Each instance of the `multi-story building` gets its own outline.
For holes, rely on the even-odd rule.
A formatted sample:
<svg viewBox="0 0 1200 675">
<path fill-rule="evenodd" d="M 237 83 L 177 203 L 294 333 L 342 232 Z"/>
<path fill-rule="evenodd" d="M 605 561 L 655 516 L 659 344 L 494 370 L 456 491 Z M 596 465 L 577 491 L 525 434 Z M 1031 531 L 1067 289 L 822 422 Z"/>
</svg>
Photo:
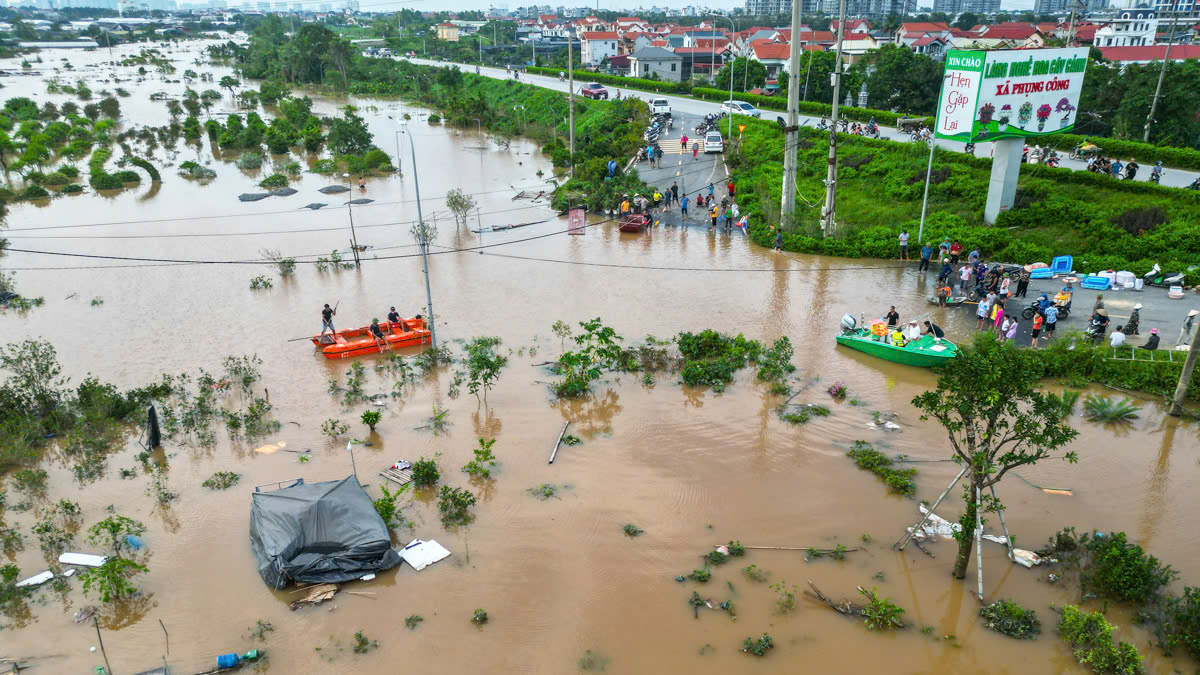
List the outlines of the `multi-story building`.
<svg viewBox="0 0 1200 675">
<path fill-rule="evenodd" d="M 1072 10 L 1072 6 L 1078 0 L 1035 0 L 1034 4 L 1033 13 L 1037 15 L 1052 15 L 1069 14 Z M 1086 0 L 1082 0 L 1076 10 L 1089 9 L 1089 4 Z"/>
<path fill-rule="evenodd" d="M 792 0 L 746 0 L 746 14 L 756 16 L 790 14 L 792 10 Z"/>
<path fill-rule="evenodd" d="M 1119 9 L 1109 17 L 1101 19 L 1102 26 L 1095 31 L 1093 44 L 1097 47 L 1146 46 L 1155 44 L 1159 21 L 1156 14 L 1156 10 L 1147 8 Z M 1093 15 L 1092 21 L 1098 18 Z"/>
<path fill-rule="evenodd" d="M 596 31 L 594 32 L 583 32 L 580 37 L 581 53 L 581 59 L 584 64 L 591 66 L 599 66 L 605 58 L 619 55 L 618 45 L 620 41 L 619 33 L 607 31 Z"/>
</svg>

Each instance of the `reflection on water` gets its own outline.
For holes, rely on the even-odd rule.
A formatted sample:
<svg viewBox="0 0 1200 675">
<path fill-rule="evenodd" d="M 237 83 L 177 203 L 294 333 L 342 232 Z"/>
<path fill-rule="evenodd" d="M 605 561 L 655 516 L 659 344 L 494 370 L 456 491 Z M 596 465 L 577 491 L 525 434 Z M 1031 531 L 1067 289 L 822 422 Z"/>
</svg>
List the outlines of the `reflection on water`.
<svg viewBox="0 0 1200 675">
<path fill-rule="evenodd" d="M 280 432 L 263 439 L 230 442 L 222 431 L 214 448 L 172 439 L 151 461 L 170 466 L 167 488 L 179 495 L 164 508 L 148 492 L 147 471 L 120 478 L 119 468 L 139 467 L 134 433 L 110 459 L 105 477 L 83 487 L 73 478 L 71 460 L 52 453 L 48 494 L 80 501 L 86 528 L 113 510 L 148 524 L 145 542 L 153 556 L 143 594 L 105 614 L 105 643 L 115 670 L 135 671 L 160 661 L 161 618 L 175 635 L 169 659 L 188 668 L 225 652 L 265 646 L 277 672 L 394 672 L 399 655 L 419 653 L 427 670 L 448 672 L 572 673 L 588 649 L 610 658 L 609 673 L 743 672 L 742 638 L 769 630 L 779 647 L 753 670 L 795 672 L 1016 672 L 1016 663 L 1049 664 L 1033 671 L 1077 670 L 1062 643 L 1053 637 L 1048 603 L 1078 602 L 1078 591 L 1039 582 L 1046 571 L 1011 566 L 1002 546 L 984 543 L 985 595 L 1010 598 L 1038 610 L 1047 633 L 1038 641 L 1021 644 L 1017 663 L 1009 639 L 982 629 L 971 584 L 948 579 L 955 544 L 931 543 L 936 558 L 888 547 L 918 516 L 918 499 L 934 499 L 957 471 L 952 463 L 919 463 L 915 500 L 892 496 L 873 475 L 855 469 L 844 449 L 856 439 L 931 460 L 947 456 L 945 432 L 919 420 L 908 401 L 935 383 L 934 374 L 873 359 L 832 343 L 842 313 L 878 316 L 894 303 L 905 317 L 928 313 L 953 339 L 968 339 L 974 322 L 970 310 L 929 307 L 916 266 L 793 255 L 750 247 L 742 237 L 666 228 L 624 237 L 608 224 L 567 237 L 564 222 L 544 206 L 512 198 L 520 189 L 542 189 L 550 164 L 531 143 L 486 144 L 472 131 L 410 124 L 420 163 L 423 211 L 443 227 L 429 260 L 439 341 L 497 334 L 514 352 L 485 404 L 468 395 L 448 396 L 458 364 L 439 368 L 388 398 L 375 435 L 359 421 L 364 406 L 347 407 L 327 390 L 350 364 L 319 357 L 306 341 L 319 328 L 319 307 L 339 302 L 339 325 L 364 325 L 394 304 L 404 314 L 425 313 L 424 279 L 408 225 L 416 217 L 415 188 L 407 161 L 405 175 L 369 179 L 367 195 L 375 204 L 354 208 L 358 241 L 371 245 L 361 269 L 320 272 L 307 263 L 350 242 L 344 200 L 316 190 L 339 181 L 305 172 L 291 197 L 238 203 L 237 194 L 257 191 L 254 175 L 227 164 L 237 155 L 214 152 L 209 142 L 180 146 L 160 185 L 11 206 L 6 234 L 16 247 L 93 255 L 248 261 L 269 247 L 301 260 L 296 274 L 282 283 L 272 268 L 245 265 L 156 266 L 9 253 L 19 285 L 47 302 L 41 309 L 0 317 L 3 343 L 44 335 L 76 383 L 88 372 L 126 388 L 156 380 L 160 373 L 217 369 L 226 354 L 258 354 Z M 481 497 L 471 526 L 448 531 L 441 527 L 434 488 L 415 490 L 404 515 L 416 524 L 396 531 L 396 542 L 435 538 L 455 554 L 419 573 L 406 566 L 349 588 L 377 594 L 371 597 L 343 593 L 328 607 L 287 611 L 288 594 L 265 588 L 246 542 L 252 486 L 303 477 L 306 481 L 335 480 L 356 472 L 374 498 L 382 470 L 397 460 L 438 456 L 443 485 L 466 487 Z M 1074 497 L 1053 496 L 1008 479 L 997 488 L 1017 540 L 1034 547 L 1062 526 L 1124 532 L 1182 571 L 1182 580 L 1200 580 L 1200 533 L 1186 526 L 1197 507 L 1196 425 L 1185 426 L 1150 407 L 1123 433 L 1076 418 L 1080 464 L 1052 461 L 1021 471 L 1036 484 L 1074 487 Z M 598 316 L 633 343 L 708 327 L 767 341 L 786 334 L 795 347 L 796 403 L 830 403 L 825 388 L 843 382 L 863 406 L 831 405 L 834 414 L 802 426 L 787 425 L 774 413 L 781 400 L 744 369 L 722 394 L 679 385 L 678 375 L 661 373 L 649 387 L 638 374 L 608 375 L 585 397 L 559 402 L 547 390 L 545 369 L 533 367 L 561 348 L 549 328 L 557 319 L 573 323 Z M 818 604 L 782 617 L 766 584 L 753 584 L 737 568 L 752 563 L 770 572 L 770 582 L 814 580 L 829 596 L 855 598 L 857 586 L 873 587 L 907 610 L 906 619 L 933 630 L 878 635 Z M 0 635 L 23 654 L 63 654 L 53 672 L 80 672 L 99 664 L 89 651 L 95 632 L 72 622 L 54 594 L 42 589 L 18 629 Z M 801 552 L 753 551 L 702 586 L 673 580 L 695 568 L 713 544 L 862 546 L 843 561 L 806 562 Z M 166 108 L 148 101 L 150 91 L 180 94 L 184 85 L 152 80 L 124 83 L 123 123 L 165 124 Z M 546 220 L 509 232 L 470 233 L 451 224 L 443 196 L 453 187 L 475 194 L 484 226 Z M 392 153 L 400 102 L 350 99 L 362 108 L 379 145 Z M 462 471 L 480 437 L 495 437 L 498 469 L 493 480 L 469 480 Z M 344 654 L 329 662 L 312 650 L 364 630 L 383 648 L 369 655 Z M 205 187 L 175 176 L 176 160 L 213 158 L 218 177 Z M 735 599 L 739 621 L 705 610 L 695 619 L 686 602 L 693 590 L 717 601 Z M 5 80 L 5 95 L 64 102 L 35 77 Z M 366 393 L 392 394 L 395 377 L 364 356 Z M 45 569 L 47 562 L 29 537 L 11 556 L 26 575 Z M 329 440 L 319 430 L 327 418 L 352 427 L 348 436 L 369 441 L 349 457 L 345 438 Z M 545 462 L 564 420 L 584 442 Z M 103 53 L 71 54 L 88 79 L 107 75 Z M 211 492 L 200 482 L 218 470 L 242 475 L 236 488 Z M 871 427 L 872 411 L 897 412 L 903 430 L 889 435 Z M 28 533 L 43 502 L 34 511 L 14 512 L 10 495 L 5 525 Z M 560 500 L 532 499 L 527 490 L 544 483 L 571 485 Z M 244 628 L 263 618 L 276 626 L 265 645 L 248 641 Z M 1148 636 L 1114 608 L 1122 637 L 1144 645 Z M 1149 670 L 1191 666 L 1145 649 Z M 444 432 L 425 427 L 434 408 L 449 410 Z M 259 274 L 275 277 L 274 289 L 250 292 L 249 279 Z M 68 598 L 76 606 L 93 603 L 74 578 Z M 346 100 L 317 97 L 316 110 L 331 115 Z M 479 606 L 494 619 L 481 631 L 468 622 Z M 403 628 L 404 616 L 420 614 L 427 620 L 415 632 Z M 961 508 L 956 494 L 941 509 L 952 520 Z M 196 54 L 178 49 L 169 54 L 183 67 Z M 257 454 L 255 447 L 286 442 L 286 450 Z M 641 270 L 595 267 L 573 263 L 637 265 Z M 632 522 L 646 531 L 626 538 L 621 526 Z M 484 255 L 450 247 L 494 246 Z M 300 207 L 316 200 L 332 206 L 315 212 Z M 228 69 L 196 66 L 219 79 Z"/>
</svg>

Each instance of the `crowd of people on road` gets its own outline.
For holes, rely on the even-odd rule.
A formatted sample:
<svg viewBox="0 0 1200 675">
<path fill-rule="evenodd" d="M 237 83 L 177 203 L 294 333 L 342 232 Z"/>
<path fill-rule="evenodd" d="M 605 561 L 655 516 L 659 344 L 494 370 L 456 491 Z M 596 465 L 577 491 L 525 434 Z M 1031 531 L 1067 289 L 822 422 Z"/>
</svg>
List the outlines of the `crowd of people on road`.
<svg viewBox="0 0 1200 675">
<path fill-rule="evenodd" d="M 970 251 L 960 265 L 965 247 L 958 241 L 947 238 L 936 248 L 928 241 L 920 248 L 918 272 L 924 274 L 932 268 L 935 254 L 941 267 L 937 278 L 937 302 L 940 306 L 976 302 L 976 330 L 994 332 L 1002 342 L 1016 338 L 1020 320 L 1018 313 L 1031 320 L 1031 346 L 1036 349 L 1040 340 L 1048 340 L 1054 336 L 1059 321 L 1070 315 L 1075 289 L 1070 279 L 1053 297 L 1043 292 L 1023 311 L 1017 306 L 1010 308 L 1012 298 L 1026 298 L 1031 277 L 1030 269 L 1014 265 L 986 264 L 977 248 Z M 1087 337 L 1097 344 L 1104 342 L 1110 321 L 1102 293 L 1097 295 L 1085 332 Z M 1116 326 L 1108 340 L 1111 347 L 1123 346 L 1128 337 L 1140 335 L 1142 303 L 1136 303 L 1126 323 Z M 1200 310 L 1191 309 L 1183 320 L 1176 346 L 1190 343 Z M 909 233 L 904 228 L 898 236 L 900 261 L 909 261 Z M 1137 348 L 1152 351 L 1158 349 L 1160 340 L 1158 329 L 1151 329 L 1145 343 Z M 953 286 L 956 282 L 959 288 L 956 296 Z"/>
</svg>

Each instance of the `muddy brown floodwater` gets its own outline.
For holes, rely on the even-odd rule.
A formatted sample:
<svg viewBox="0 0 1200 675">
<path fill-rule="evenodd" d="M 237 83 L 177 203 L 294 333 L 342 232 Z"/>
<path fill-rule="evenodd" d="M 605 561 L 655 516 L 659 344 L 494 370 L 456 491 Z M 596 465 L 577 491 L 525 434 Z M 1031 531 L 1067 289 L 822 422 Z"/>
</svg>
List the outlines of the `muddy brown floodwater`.
<svg viewBox="0 0 1200 675">
<path fill-rule="evenodd" d="M 116 673 L 152 668 L 166 653 L 160 619 L 169 631 L 172 672 L 195 672 L 210 667 L 216 654 L 265 647 L 270 673 L 391 672 L 418 662 L 429 672 L 573 673 L 589 649 L 615 673 L 817 672 L 1081 672 L 1055 630 L 1050 604 L 1077 601 L 1077 588 L 1045 583 L 1046 571 L 1012 566 L 1000 545 L 984 543 L 985 592 L 989 599 L 1011 598 L 1037 610 L 1045 627 L 1039 640 L 1017 644 L 982 627 L 970 585 L 949 579 L 954 544 L 932 544 L 936 558 L 888 547 L 917 516 L 918 499 L 933 500 L 956 471 L 951 463 L 919 463 L 917 499 L 891 496 L 876 478 L 853 467 L 843 449 L 857 438 L 921 459 L 950 456 L 942 429 L 919 421 L 909 400 L 935 383 L 934 375 L 835 347 L 833 338 L 843 312 L 879 314 L 894 303 L 904 317 L 927 313 L 932 284 L 887 263 L 780 254 L 749 245 L 743 237 L 670 229 L 629 236 L 602 222 L 580 236 L 564 236 L 565 221 L 543 207 L 512 199 L 516 188 L 537 187 L 551 166 L 528 142 L 501 149 L 472 133 L 431 126 L 418 116 L 414 122 L 424 212 L 437 213 L 440 230 L 430 272 L 441 341 L 497 334 L 512 357 L 484 406 L 468 393 L 449 399 L 450 370 L 439 371 L 387 407 L 371 446 L 356 450 L 358 476 L 378 497 L 379 471 L 395 461 L 440 453 L 444 484 L 469 487 L 481 497 L 471 526 L 446 531 L 427 492 L 405 510 L 417 525 L 395 537 L 437 539 L 454 556 L 417 574 L 407 565 L 351 587 L 373 596 L 340 595 L 324 606 L 290 612 L 291 593 L 270 591 L 257 575 L 247 536 L 251 486 L 285 479 L 332 480 L 352 472 L 344 441 L 330 442 L 319 431 L 324 418 L 338 417 L 361 437 L 360 408 L 346 409 L 326 389 L 350 364 L 324 360 L 307 343 L 286 341 L 318 330 L 320 304 L 339 302 L 338 326 L 366 323 L 394 304 L 407 315 L 423 311 L 423 278 L 408 227 L 416 212 L 408 147 L 402 147 L 405 175 L 370 179 L 366 196 L 377 202 L 352 211 L 360 242 L 373 246 L 360 270 L 322 274 L 307 264 L 282 283 L 269 268 L 241 265 L 161 265 L 9 253 L 4 266 L 19 269 L 21 290 L 47 298 L 41 309 L 0 317 L 0 341 L 47 337 L 75 383 L 88 372 L 126 388 L 146 384 L 165 372 L 217 370 L 226 354 L 258 354 L 281 432 L 255 442 L 230 442 L 221 429 L 213 449 L 168 440 L 169 487 L 180 495 L 164 509 L 145 493 L 147 476 L 122 481 L 117 469 L 136 465 L 134 437 L 109 458 L 106 477 L 81 488 L 61 456 L 49 457 L 50 495 L 79 500 L 85 528 L 105 516 L 107 506 L 147 523 L 148 573 L 140 599 L 106 619 L 105 647 Z M 306 259 L 349 245 L 344 199 L 315 192 L 332 181 L 306 172 L 295 196 L 239 203 L 258 179 L 214 158 L 218 179 L 205 187 L 183 180 L 167 167 L 161 187 L 138 187 L 110 197 L 87 194 L 12 208 L 7 220 L 13 248 L 167 259 L 247 260 L 269 247 Z M 1061 526 L 1125 531 L 1193 583 L 1200 579 L 1200 536 L 1195 527 L 1198 433 L 1149 404 L 1131 426 L 1116 429 L 1076 419 L 1078 466 L 1052 462 L 1020 472 L 1033 483 L 1074 488 L 1074 497 L 1049 496 L 1013 478 L 1001 485 L 1009 526 L 1023 547 L 1036 548 Z M 833 414 L 797 428 L 780 421 L 773 409 L 780 401 L 746 369 L 724 393 L 691 390 L 666 374 L 647 387 L 637 374 L 610 375 L 581 401 L 554 401 L 538 364 L 561 351 L 550 325 L 600 317 L 631 342 L 710 327 L 767 341 L 786 334 L 796 347 L 797 377 L 821 379 L 796 400 L 828 403 L 825 387 L 840 381 L 866 406 L 832 403 Z M 38 672 L 81 672 L 101 663 L 93 630 L 70 619 L 88 600 L 74 579 L 69 594 L 41 590 L 26 624 L 0 633 L 0 653 L 51 657 Z M 751 563 L 769 572 L 769 583 L 815 584 L 837 599 L 873 585 L 905 610 L 910 629 L 882 636 L 803 597 L 794 613 L 781 615 L 767 584 L 750 583 L 738 570 Z M 709 584 L 677 583 L 712 545 L 734 539 L 748 545 L 865 547 L 843 561 L 805 560 L 801 551 L 755 551 L 716 570 Z M 483 225 L 546 221 L 523 229 L 479 236 L 453 226 L 441 197 L 454 186 L 477 194 Z M 147 95 L 184 85 L 125 81 L 124 120 L 162 125 L 166 107 Z M 1194 668 L 1185 657 L 1161 658 L 1125 612 L 1112 610 L 1121 637 L 1138 643 L 1152 672 Z M 459 471 L 479 436 L 494 437 L 499 466 L 493 481 L 472 481 Z M 358 100 L 382 148 L 394 153 L 394 101 Z M 27 513 L 8 511 L 6 521 L 26 534 L 26 548 L 12 559 L 28 575 L 45 568 Z M 105 52 L 69 53 L 77 73 L 103 89 Z M 967 339 L 972 317 L 936 307 L 931 313 L 953 339 Z M 2 94 L 47 100 L 42 78 L 8 78 Z M 695 619 L 687 601 L 694 589 L 714 602 L 734 600 L 738 618 L 705 609 Z M 766 631 L 778 646 L 760 661 L 740 652 L 742 639 Z M 584 441 L 545 463 L 564 419 Z M 873 410 L 897 412 L 903 431 L 886 435 L 867 426 Z M 199 483 L 223 469 L 243 474 L 236 488 L 214 493 Z M 435 405 L 448 409 L 450 426 L 440 437 L 419 429 Z M 366 357 L 368 393 L 391 391 L 392 380 Z M 351 634 L 361 630 L 381 646 L 365 656 L 351 653 Z M 292 452 L 254 453 L 266 441 L 313 452 L 305 465 Z M 246 630 L 260 619 L 275 625 L 264 643 L 250 642 Z M 566 485 L 549 501 L 534 499 L 526 490 L 543 483 Z M 223 75 L 223 68 L 190 65 L 195 53 L 178 49 L 176 66 Z M 252 293 L 247 284 L 257 273 L 275 276 L 275 288 Z M 201 149 L 181 149 L 174 162 L 214 155 L 206 139 Z M 468 621 L 475 608 L 486 608 L 492 620 L 480 629 Z M 942 512 L 954 519 L 962 504 L 956 493 Z M 634 540 L 621 533 L 626 522 L 646 530 Z M 330 112 L 345 101 L 318 99 L 319 110 Z M 414 632 L 403 625 L 413 613 L 426 619 Z M 299 208 L 316 200 L 331 205 L 315 213 Z"/>
</svg>

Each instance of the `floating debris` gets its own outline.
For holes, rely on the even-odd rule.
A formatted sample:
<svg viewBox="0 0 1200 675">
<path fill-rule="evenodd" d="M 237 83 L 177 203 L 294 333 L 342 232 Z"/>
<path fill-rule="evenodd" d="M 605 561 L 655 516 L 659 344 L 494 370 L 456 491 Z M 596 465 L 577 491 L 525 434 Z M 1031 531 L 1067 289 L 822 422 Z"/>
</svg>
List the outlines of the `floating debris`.
<svg viewBox="0 0 1200 675">
<path fill-rule="evenodd" d="M 271 196 L 270 193 L 244 193 L 238 196 L 238 199 L 243 202 L 256 202 Z"/>
<path fill-rule="evenodd" d="M 375 200 L 367 198 L 356 198 L 358 199 L 348 200 L 347 204 L 357 205 L 361 205 L 371 203 Z"/>
<path fill-rule="evenodd" d="M 317 210 L 326 206 L 326 203 L 311 203 L 301 208 L 313 210 Z"/>
<path fill-rule="evenodd" d="M 318 584 L 298 589 L 308 591 L 308 595 L 289 604 L 289 608 L 293 611 L 301 607 L 309 605 L 317 605 L 333 598 L 340 588 L 337 584 Z"/>
</svg>

